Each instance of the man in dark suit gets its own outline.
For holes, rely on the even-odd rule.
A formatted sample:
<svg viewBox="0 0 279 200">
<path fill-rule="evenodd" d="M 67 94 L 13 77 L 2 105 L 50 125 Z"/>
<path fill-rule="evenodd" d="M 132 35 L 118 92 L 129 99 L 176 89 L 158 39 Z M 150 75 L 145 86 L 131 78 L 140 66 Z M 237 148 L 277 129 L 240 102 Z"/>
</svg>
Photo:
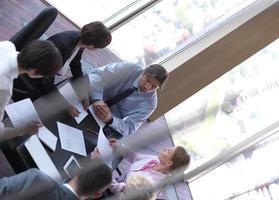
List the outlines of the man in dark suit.
<svg viewBox="0 0 279 200">
<path fill-rule="evenodd" d="M 65 31 L 54 35 L 47 39 L 54 43 L 59 50 L 63 58 L 63 62 L 64 66 L 58 75 L 64 75 L 70 67 L 74 79 L 78 79 L 83 75 L 80 62 L 82 54 L 85 48 L 92 50 L 104 48 L 110 44 L 112 38 L 111 34 L 106 26 L 101 22 L 97 21 L 88 24 L 82 27 L 81 31 Z M 51 77 L 38 79 L 33 79 L 26 77 L 22 77 L 24 78 L 19 78 L 14 81 L 14 92 L 12 98 L 15 102 L 25 98 L 29 98 L 33 101 L 42 96 L 48 94 L 52 92 L 56 92 L 59 98 L 63 98 L 58 92 L 54 83 L 55 78 Z M 69 110 L 69 114 L 74 117 L 79 115 L 79 111 L 71 105 L 68 105 Z"/>
<path fill-rule="evenodd" d="M 101 193 L 107 189 L 110 185 L 112 180 L 112 173 L 110 168 L 106 165 L 99 159 L 94 159 L 88 168 L 83 168 L 72 180 L 64 184 L 60 184 L 42 172 L 37 169 L 31 169 L 17 175 L 11 177 L 7 177 L 0 179 L 0 196 L 1 200 L 9 199 L 20 200 L 26 200 L 30 199 L 35 200 L 81 200 L 91 198 Z"/>
</svg>

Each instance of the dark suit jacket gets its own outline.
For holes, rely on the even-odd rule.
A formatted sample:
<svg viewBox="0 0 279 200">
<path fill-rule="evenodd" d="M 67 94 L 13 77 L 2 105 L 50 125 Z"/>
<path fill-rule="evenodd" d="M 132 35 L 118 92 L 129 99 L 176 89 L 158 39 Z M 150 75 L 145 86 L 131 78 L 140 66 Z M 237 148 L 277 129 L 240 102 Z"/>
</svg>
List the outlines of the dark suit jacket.
<svg viewBox="0 0 279 200">
<path fill-rule="evenodd" d="M 27 98 L 31 98 L 32 102 L 41 96 L 51 93 L 49 92 L 57 92 L 56 86 L 54 84 L 54 77 L 46 78 L 33 79 L 24 74 L 25 75 L 20 75 L 20 77 L 14 80 L 14 86 L 12 100 L 17 101 Z M 62 56 L 63 60 L 63 65 L 71 55 L 80 38 L 80 33 L 77 31 L 66 31 L 54 35 L 47 39 L 54 43 L 59 50 Z M 70 68 L 73 75 L 73 79 L 77 79 L 83 75 L 80 62 L 82 54 L 85 49 L 81 48 L 76 55 L 72 60 L 70 64 Z"/>
<path fill-rule="evenodd" d="M 31 169 L 26 171 L 19 174 L 13 176 L 0 179 L 0 199 L 3 200 L 62 200 L 80 200 L 77 196 L 66 187 L 62 184 L 59 184 L 54 180 L 42 172 L 37 169 Z"/>
</svg>

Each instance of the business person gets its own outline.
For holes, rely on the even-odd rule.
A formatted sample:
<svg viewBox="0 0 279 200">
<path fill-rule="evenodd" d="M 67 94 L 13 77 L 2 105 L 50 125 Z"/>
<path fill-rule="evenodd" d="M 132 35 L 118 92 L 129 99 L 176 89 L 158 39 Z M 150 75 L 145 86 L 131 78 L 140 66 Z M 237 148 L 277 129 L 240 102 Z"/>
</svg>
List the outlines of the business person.
<svg viewBox="0 0 279 200">
<path fill-rule="evenodd" d="M 105 25 L 102 22 L 96 21 L 88 24 L 84 25 L 80 31 L 65 31 L 54 35 L 47 39 L 50 41 L 52 41 L 59 50 L 62 56 L 64 65 L 60 72 L 56 76 L 64 76 L 67 72 L 70 68 L 73 77 L 71 79 L 76 80 L 83 76 L 81 65 L 81 60 L 84 49 L 95 50 L 104 48 L 109 45 L 112 39 L 111 33 Z M 23 84 L 21 79 L 16 79 L 14 83 L 15 88 L 20 89 L 26 91 L 27 89 L 27 94 L 19 93 L 14 93 L 12 100 L 17 101 L 28 97 L 34 100 L 42 96 L 53 92 L 57 93 L 58 98 L 63 98 L 63 96 L 59 94 L 55 85 L 55 76 L 52 77 L 45 78 L 39 79 L 34 79 L 30 78 L 29 81 L 32 85 L 32 89 L 28 90 L 24 84 Z M 68 111 L 71 116 L 75 117 L 79 115 L 79 111 L 74 107 L 72 105 L 68 105 Z M 84 99 L 84 101 L 88 102 L 88 98 Z M 66 105 L 68 101 L 64 101 Z"/>
<path fill-rule="evenodd" d="M 76 176 L 67 183 L 58 183 L 53 179 L 37 169 L 31 169 L 21 173 L 13 176 L 0 179 L 0 196 L 1 200 L 12 200 L 10 199 L 19 200 L 77 200 L 82 200 L 90 198 L 95 196 L 95 194 L 100 193 L 106 190 L 109 186 L 111 182 L 112 178 L 112 173 L 110 168 L 98 159 L 93 159 L 91 165 L 87 167 L 82 169 Z"/>
<path fill-rule="evenodd" d="M 156 90 L 163 87 L 167 80 L 168 74 L 166 70 L 161 65 L 155 64 L 151 65 L 144 69 L 137 65 L 130 63 L 122 62 L 124 63 L 114 63 L 95 69 L 89 74 L 89 78 L 91 98 L 93 102 L 93 108 L 96 114 L 101 120 L 124 136 L 128 135 L 136 131 L 141 124 L 153 113 L 157 105 L 157 95 Z"/>
<path fill-rule="evenodd" d="M 6 41 L 0 42 L 0 109 L 0 141 L 6 140 L 25 134 L 34 134 L 39 130 L 37 129 L 41 126 L 41 122 L 33 122 L 28 124 L 24 124 L 19 128 L 6 128 L 2 122 L 5 108 L 12 95 L 13 81 L 19 74 L 26 74 L 30 77 L 35 78 L 40 78 L 46 76 L 52 76 L 60 70 L 62 66 L 62 59 L 61 55 L 59 51 L 52 42 L 48 41 L 35 40 L 29 43 L 23 48 L 21 52 L 17 52 L 15 47 L 13 43 Z"/>
<path fill-rule="evenodd" d="M 168 148 L 163 150 L 157 155 L 147 155 L 138 153 L 128 149 L 116 139 L 112 138 L 109 140 L 111 147 L 122 155 L 124 159 L 125 159 L 132 164 L 129 167 L 126 171 L 122 173 L 121 177 L 120 177 L 117 182 L 114 178 L 109 189 L 114 193 L 120 192 L 125 190 L 127 180 L 130 176 L 139 175 L 150 178 L 154 183 L 158 183 L 169 175 L 176 173 L 185 171 L 188 167 L 190 163 L 190 157 L 188 153 L 184 148 L 180 146 Z M 91 158 L 101 157 L 101 156 L 97 148 L 91 153 Z"/>
</svg>

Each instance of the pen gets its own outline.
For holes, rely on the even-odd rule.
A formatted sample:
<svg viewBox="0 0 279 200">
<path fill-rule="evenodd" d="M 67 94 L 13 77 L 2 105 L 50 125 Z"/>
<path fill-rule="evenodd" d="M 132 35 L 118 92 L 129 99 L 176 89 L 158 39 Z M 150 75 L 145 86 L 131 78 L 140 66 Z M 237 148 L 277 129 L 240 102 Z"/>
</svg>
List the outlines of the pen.
<svg viewBox="0 0 279 200">
<path fill-rule="evenodd" d="M 89 128 L 87 128 L 87 132 L 88 131 L 97 135 L 99 134 L 99 133 Z"/>
</svg>

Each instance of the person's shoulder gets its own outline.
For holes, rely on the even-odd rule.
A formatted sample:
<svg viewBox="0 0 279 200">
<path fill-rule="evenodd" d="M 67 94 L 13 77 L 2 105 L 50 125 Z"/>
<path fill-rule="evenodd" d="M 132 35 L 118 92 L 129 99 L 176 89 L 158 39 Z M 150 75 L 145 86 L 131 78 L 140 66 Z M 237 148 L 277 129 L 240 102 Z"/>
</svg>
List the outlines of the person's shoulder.
<svg viewBox="0 0 279 200">
<path fill-rule="evenodd" d="M 71 38 L 71 37 L 75 38 L 79 36 L 79 31 L 62 31 L 64 32 L 60 32 L 55 34 L 48 38 L 48 40 L 54 40 L 64 38 L 65 40 L 65 36 L 67 38 Z"/>
<path fill-rule="evenodd" d="M 15 45 L 11 42 L 9 41 L 1 41 L 0 44 L 0 48 L 3 50 L 12 51 L 16 51 Z"/>
<path fill-rule="evenodd" d="M 144 69 L 140 66 L 136 64 L 128 62 L 119 62 L 121 63 L 117 63 L 116 66 L 118 68 L 124 71 L 133 73 L 141 73 L 143 70 Z"/>
</svg>

